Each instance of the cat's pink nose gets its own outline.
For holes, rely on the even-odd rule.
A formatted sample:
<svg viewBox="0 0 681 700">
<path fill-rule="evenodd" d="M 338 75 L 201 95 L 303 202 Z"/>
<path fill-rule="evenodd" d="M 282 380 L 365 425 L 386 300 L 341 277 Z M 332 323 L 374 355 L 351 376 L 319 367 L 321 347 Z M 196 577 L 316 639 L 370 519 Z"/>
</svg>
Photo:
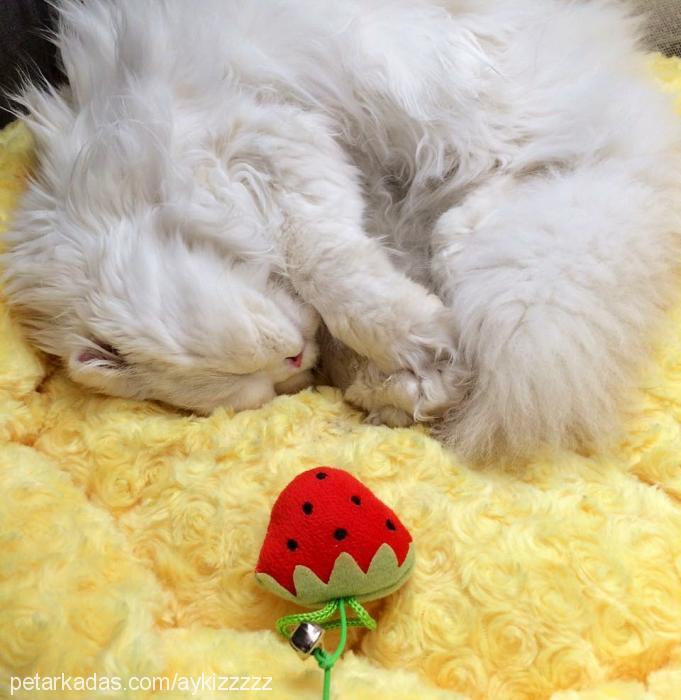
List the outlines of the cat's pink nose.
<svg viewBox="0 0 681 700">
<path fill-rule="evenodd" d="M 304 351 L 299 352 L 295 357 L 290 357 L 286 358 L 288 362 L 292 365 L 297 368 L 301 368 L 300 367 L 302 363 Z"/>
</svg>

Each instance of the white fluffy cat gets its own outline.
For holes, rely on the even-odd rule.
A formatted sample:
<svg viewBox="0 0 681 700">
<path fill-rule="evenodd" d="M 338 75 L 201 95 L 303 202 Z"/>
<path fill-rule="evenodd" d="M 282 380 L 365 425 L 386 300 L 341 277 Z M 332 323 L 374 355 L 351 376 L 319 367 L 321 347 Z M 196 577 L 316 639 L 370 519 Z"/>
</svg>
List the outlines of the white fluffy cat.
<svg viewBox="0 0 681 700">
<path fill-rule="evenodd" d="M 329 374 L 345 387 L 347 397 L 381 419 L 400 424 L 414 417 L 439 417 L 441 435 L 466 455 L 521 454 L 541 443 L 573 445 L 602 438 L 616 427 L 618 410 L 645 354 L 647 339 L 675 291 L 674 274 L 681 251 L 681 132 L 668 100 L 653 87 L 636 46 L 639 25 L 620 2 L 605 0 L 201 0 L 63 0 L 58 41 L 70 87 L 59 92 L 27 89 L 22 99 L 38 146 L 39 168 L 10 231 L 6 291 L 36 344 L 63 358 L 73 379 L 110 394 L 157 399 L 205 413 L 220 405 L 248 408 L 305 384 L 318 355 L 315 336 L 319 315 L 332 336 L 323 343 Z"/>
</svg>

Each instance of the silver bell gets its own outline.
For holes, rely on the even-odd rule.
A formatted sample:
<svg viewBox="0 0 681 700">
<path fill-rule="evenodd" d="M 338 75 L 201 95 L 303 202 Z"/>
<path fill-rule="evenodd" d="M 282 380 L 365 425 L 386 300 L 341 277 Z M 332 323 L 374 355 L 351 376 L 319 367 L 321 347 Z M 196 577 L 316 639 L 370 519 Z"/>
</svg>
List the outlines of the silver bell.
<svg viewBox="0 0 681 700">
<path fill-rule="evenodd" d="M 317 648 L 321 646 L 324 629 L 316 624 L 307 622 L 302 622 L 295 629 L 289 640 L 290 644 L 298 653 L 301 657 L 306 657 L 312 654 Z"/>
</svg>

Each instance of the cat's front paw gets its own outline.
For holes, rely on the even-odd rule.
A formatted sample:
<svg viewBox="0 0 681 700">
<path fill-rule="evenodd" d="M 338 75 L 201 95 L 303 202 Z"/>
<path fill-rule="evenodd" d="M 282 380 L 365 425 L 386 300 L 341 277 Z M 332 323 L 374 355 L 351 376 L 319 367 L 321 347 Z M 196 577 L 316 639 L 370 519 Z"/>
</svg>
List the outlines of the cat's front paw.
<svg viewBox="0 0 681 700">
<path fill-rule="evenodd" d="M 383 425 L 394 428 L 399 428 L 408 427 L 414 424 L 414 419 L 412 415 L 399 408 L 392 406 L 384 406 L 371 410 L 367 415 L 364 422 L 368 424 L 378 426 Z"/>
<path fill-rule="evenodd" d="M 275 389 L 277 395 L 288 394 L 295 394 L 304 389 L 314 385 L 314 378 L 313 374 L 309 369 L 294 375 L 288 379 L 275 385 L 274 389 Z"/>
<path fill-rule="evenodd" d="M 419 374 L 406 370 L 387 375 L 383 374 L 376 366 L 368 366 L 345 391 L 345 399 L 369 412 L 366 421 L 372 424 L 384 424 L 393 427 L 404 427 L 417 421 L 426 422 L 434 421 L 441 416 L 458 400 L 459 390 L 459 375 L 452 364 L 441 364 Z"/>
<path fill-rule="evenodd" d="M 334 313 L 324 315 L 327 326 L 332 335 L 375 364 L 386 376 L 406 369 L 418 375 L 437 363 L 448 361 L 456 352 L 455 324 L 450 310 L 445 307 L 437 296 L 428 293 L 419 285 L 407 280 L 403 288 L 379 304 L 377 299 L 370 300 L 364 307 L 356 306 L 350 311 L 340 304 Z"/>
<path fill-rule="evenodd" d="M 393 337 L 388 341 L 393 361 L 398 368 L 407 370 L 414 374 L 419 381 L 425 382 L 428 390 L 432 390 L 433 383 L 438 384 L 440 373 L 448 368 L 456 357 L 456 341 L 455 324 L 452 312 L 443 305 L 439 298 L 430 294 L 426 299 L 408 308 L 405 303 L 402 313 L 407 321 L 398 327 Z"/>
</svg>

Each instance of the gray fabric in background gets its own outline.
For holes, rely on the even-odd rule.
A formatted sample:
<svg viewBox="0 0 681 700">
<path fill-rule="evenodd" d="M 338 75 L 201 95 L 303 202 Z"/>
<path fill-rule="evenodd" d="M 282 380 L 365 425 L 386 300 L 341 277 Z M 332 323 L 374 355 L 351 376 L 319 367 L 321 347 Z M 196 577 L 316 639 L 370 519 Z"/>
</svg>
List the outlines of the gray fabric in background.
<svg viewBox="0 0 681 700">
<path fill-rule="evenodd" d="M 681 55 L 681 0 L 637 0 L 637 4 L 648 17 L 648 33 L 647 38 L 650 46 L 667 54 Z"/>
<path fill-rule="evenodd" d="M 13 118 L 7 110 L 9 104 L 7 94 L 18 86 L 20 71 L 34 80 L 41 76 L 51 82 L 56 82 L 61 77 L 57 68 L 54 49 L 44 37 L 44 31 L 50 27 L 53 13 L 47 0 L 0 0 L 0 128 Z M 629 0 L 649 16 L 648 31 L 648 44 L 651 49 L 656 49 L 668 54 L 681 55 L 681 0 Z"/>
</svg>

